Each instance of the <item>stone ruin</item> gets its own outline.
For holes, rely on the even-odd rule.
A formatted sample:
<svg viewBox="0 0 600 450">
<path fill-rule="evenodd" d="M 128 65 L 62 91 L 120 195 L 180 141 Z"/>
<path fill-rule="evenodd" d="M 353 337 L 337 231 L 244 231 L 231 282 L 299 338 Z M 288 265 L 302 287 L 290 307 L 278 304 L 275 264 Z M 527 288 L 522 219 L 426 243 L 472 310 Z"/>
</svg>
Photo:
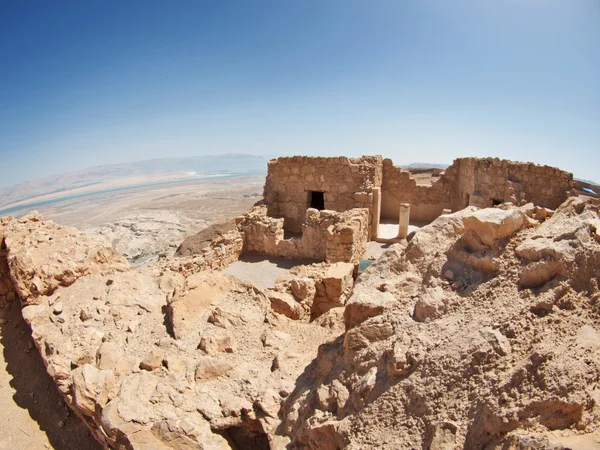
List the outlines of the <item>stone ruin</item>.
<svg viewBox="0 0 600 450">
<path fill-rule="evenodd" d="M 270 161 L 263 202 L 236 220 L 236 226 L 216 237 L 194 255 L 165 258 L 146 268 L 132 268 L 103 239 L 46 221 L 32 213 L 20 219 L 6 218 L 0 222 L 0 302 L 20 301 L 36 347 L 65 401 L 107 449 L 400 449 L 407 448 L 566 449 L 598 443 L 600 435 L 600 206 L 596 200 L 571 197 L 572 175 L 553 168 L 489 159 L 459 158 L 429 186 L 419 186 L 409 173 L 378 157 L 348 158 L 292 157 Z M 295 266 L 268 290 L 221 272 L 246 253 L 314 260 L 313 264 Z M 406 209 L 419 220 L 430 223 L 395 243 L 357 279 L 355 270 L 382 217 L 396 218 Z"/>
<path fill-rule="evenodd" d="M 376 239 L 380 219 L 398 219 L 401 205 L 410 204 L 410 220 L 422 223 L 430 223 L 445 211 L 456 212 L 468 206 L 489 207 L 508 202 L 519 206 L 531 202 L 540 207 L 555 209 L 568 197 L 573 188 L 573 175 L 553 167 L 489 158 L 458 158 L 444 172 L 437 169 L 432 171 L 436 179 L 431 186 L 419 186 L 410 172 L 394 165 L 391 159 L 383 159 L 379 156 L 364 156 L 360 158 L 295 156 L 278 158 L 269 162 L 264 197 L 268 215 L 275 218 L 284 218 L 283 229 L 293 233 L 302 233 L 306 222 L 305 213 L 311 208 L 341 212 L 357 208 L 368 210 L 368 239 Z"/>
</svg>

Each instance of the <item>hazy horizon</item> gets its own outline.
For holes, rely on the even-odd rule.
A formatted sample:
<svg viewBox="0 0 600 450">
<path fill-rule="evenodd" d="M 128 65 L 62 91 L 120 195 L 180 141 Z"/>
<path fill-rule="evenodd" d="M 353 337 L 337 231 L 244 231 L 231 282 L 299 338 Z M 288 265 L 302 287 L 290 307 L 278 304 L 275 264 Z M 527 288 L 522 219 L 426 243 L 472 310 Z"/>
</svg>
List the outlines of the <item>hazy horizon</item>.
<svg viewBox="0 0 600 450">
<path fill-rule="evenodd" d="M 3 164 L 2 187 L 104 165 L 160 158 L 242 153 L 267 157 L 300 154 L 325 156 L 383 154 L 400 166 L 411 162 L 448 163 L 460 156 L 489 156 L 556 166 L 573 173 L 577 178 L 598 180 L 600 169 L 600 55 L 600 3 L 594 0 L 545 0 L 482 2 L 471 0 L 377 1 L 339 0 L 286 3 L 262 0 L 250 3 L 165 2 L 151 1 L 142 5 L 110 1 L 98 3 L 67 1 L 58 5 L 38 0 L 0 4 L 0 55 L 4 64 L 0 76 L 0 148 Z"/>
</svg>

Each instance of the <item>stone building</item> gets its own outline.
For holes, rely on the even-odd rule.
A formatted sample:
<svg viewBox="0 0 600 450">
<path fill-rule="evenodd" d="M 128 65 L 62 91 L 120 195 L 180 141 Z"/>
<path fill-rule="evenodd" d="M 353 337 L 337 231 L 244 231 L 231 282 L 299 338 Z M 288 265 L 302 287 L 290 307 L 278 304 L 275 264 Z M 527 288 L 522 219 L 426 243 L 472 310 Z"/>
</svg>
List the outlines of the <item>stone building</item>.
<svg viewBox="0 0 600 450">
<path fill-rule="evenodd" d="M 426 186 L 418 184 L 410 172 L 394 165 L 391 159 L 384 159 L 380 156 L 364 156 L 360 158 L 295 156 L 274 159 L 269 162 L 264 194 L 268 217 L 283 219 L 282 229 L 289 233 L 302 233 L 309 208 L 341 212 L 356 208 L 368 209 L 368 225 L 367 232 L 370 239 L 376 239 L 380 219 L 398 219 L 400 204 L 410 204 L 410 216 L 412 221 L 424 223 L 431 222 L 446 210 L 457 211 L 471 205 L 479 207 L 490 207 L 506 202 L 519 205 L 531 202 L 538 206 L 554 209 L 566 199 L 573 187 L 573 175 L 553 167 L 489 158 L 458 158 L 445 171 L 433 173 L 437 180 Z"/>
</svg>

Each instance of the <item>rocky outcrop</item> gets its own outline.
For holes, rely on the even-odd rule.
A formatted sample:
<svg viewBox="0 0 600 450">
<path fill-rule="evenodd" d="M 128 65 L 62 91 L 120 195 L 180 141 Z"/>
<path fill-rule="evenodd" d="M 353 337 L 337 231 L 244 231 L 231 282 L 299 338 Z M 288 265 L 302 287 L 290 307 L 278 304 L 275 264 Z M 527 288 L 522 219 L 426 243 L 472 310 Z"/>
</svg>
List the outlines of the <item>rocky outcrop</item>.
<svg viewBox="0 0 600 450">
<path fill-rule="evenodd" d="M 69 286 L 82 276 L 109 274 L 128 270 L 129 266 L 124 258 L 114 252 L 109 243 L 100 237 L 83 234 L 76 229 L 55 224 L 51 222 L 43 222 L 38 214 L 33 212 L 17 220 L 9 220 L 3 225 L 4 243 L 7 253 L 7 260 L 17 293 L 26 303 L 35 303 L 37 297 L 51 294 L 60 286 Z"/>
<path fill-rule="evenodd" d="M 352 291 L 354 280 L 353 276 L 354 270 L 354 264 L 341 262 L 332 264 L 322 263 L 305 266 L 296 266 L 287 274 L 277 279 L 275 287 L 268 292 L 272 307 L 275 311 L 293 319 L 314 320 L 334 308 L 340 308 L 344 306 Z"/>
<path fill-rule="evenodd" d="M 596 238 L 599 205 L 570 199 L 540 225 L 521 218 L 522 213 L 466 210 L 442 217 L 417 232 L 404 251 L 399 243 L 393 246 L 358 279 L 344 312 L 346 328 L 344 335 L 320 346 L 314 369 L 288 399 L 280 415 L 283 420 L 279 432 L 292 437 L 291 448 L 428 448 L 524 448 L 565 448 L 566 442 L 592 443 L 600 428 L 600 417 L 596 389 L 600 366 L 592 362 L 600 356 L 600 348 L 595 342 L 600 329 L 598 323 L 600 246 Z M 538 263 L 560 265 L 555 277 L 523 284 L 523 274 Z M 484 270 L 456 256 L 460 252 L 495 263 L 495 271 Z M 471 232 L 478 238 L 479 246 L 473 244 Z"/>
<path fill-rule="evenodd" d="M 212 241 L 228 233 L 236 228 L 236 224 L 234 220 L 230 220 L 225 222 L 211 225 L 208 227 L 193 235 L 186 238 L 178 247 L 176 253 L 179 256 L 190 256 L 202 254 L 202 250 L 210 246 Z"/>
<path fill-rule="evenodd" d="M 249 441 L 262 448 L 282 438 L 274 436 L 280 404 L 293 389 L 295 381 L 310 363 L 318 345 L 333 336 L 335 330 L 326 323 L 309 323 L 291 320 L 274 312 L 265 293 L 253 285 L 213 271 L 181 270 L 180 261 L 144 269 L 132 269 L 104 242 L 31 216 L 22 220 L 2 222 L 2 233 L 9 270 L 23 302 L 23 317 L 31 327 L 35 345 L 69 406 L 87 423 L 97 439 L 109 448 L 155 449 L 162 448 L 244 448 Z"/>
<path fill-rule="evenodd" d="M 178 243 L 182 241 L 190 231 L 195 231 L 199 225 L 207 222 L 194 223 L 186 216 L 176 212 L 159 209 L 139 210 L 110 222 L 87 228 L 82 230 L 91 235 L 99 235 L 109 241 L 116 252 L 124 256 L 132 266 L 147 266 L 163 258 L 172 256 L 177 248 Z"/>
</svg>

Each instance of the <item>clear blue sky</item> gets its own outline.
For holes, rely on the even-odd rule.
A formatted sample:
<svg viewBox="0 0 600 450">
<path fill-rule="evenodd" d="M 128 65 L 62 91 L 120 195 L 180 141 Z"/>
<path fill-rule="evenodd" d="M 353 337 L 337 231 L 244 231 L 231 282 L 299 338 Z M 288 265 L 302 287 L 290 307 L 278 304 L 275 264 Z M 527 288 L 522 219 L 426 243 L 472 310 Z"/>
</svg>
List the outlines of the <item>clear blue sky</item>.
<svg viewBox="0 0 600 450">
<path fill-rule="evenodd" d="M 241 152 L 263 155 L 293 154 L 336 155 L 384 154 L 398 162 L 449 162 L 457 156 L 492 156 L 557 165 L 583 178 L 600 179 L 600 0 L 436 0 L 166 1 L 96 1 L 0 0 L 0 145 L 3 185 L 96 165 L 159 157 Z"/>
</svg>

